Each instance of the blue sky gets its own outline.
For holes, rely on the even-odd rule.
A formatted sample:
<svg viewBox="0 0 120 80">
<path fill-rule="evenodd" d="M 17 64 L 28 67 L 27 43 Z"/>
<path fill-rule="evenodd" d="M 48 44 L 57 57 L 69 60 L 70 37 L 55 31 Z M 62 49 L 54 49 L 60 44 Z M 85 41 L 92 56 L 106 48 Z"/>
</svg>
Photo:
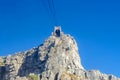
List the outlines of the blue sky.
<svg viewBox="0 0 120 80">
<path fill-rule="evenodd" d="M 42 0 L 0 0 L 0 56 L 5 56 L 9 54 L 13 54 L 16 52 L 27 50 L 40 44 L 43 43 L 46 38 L 51 35 L 51 31 L 52 32 L 55 25 L 60 25 L 65 34 L 66 33 L 71 34 L 76 40 L 78 44 L 80 54 L 82 61 L 83 66 L 88 70 L 93 69 L 99 69 L 101 72 L 109 74 L 113 74 L 119 77 L 120 77 L 120 63 L 119 65 L 120 57 L 120 1 L 118 0 L 65 0 L 53 0 L 54 4 L 55 10 L 51 7 L 50 9 L 49 6 L 53 6 L 51 2 L 48 6 L 48 1 Z M 52 13 L 56 14 L 55 16 L 51 16 L 53 15 Z"/>
</svg>

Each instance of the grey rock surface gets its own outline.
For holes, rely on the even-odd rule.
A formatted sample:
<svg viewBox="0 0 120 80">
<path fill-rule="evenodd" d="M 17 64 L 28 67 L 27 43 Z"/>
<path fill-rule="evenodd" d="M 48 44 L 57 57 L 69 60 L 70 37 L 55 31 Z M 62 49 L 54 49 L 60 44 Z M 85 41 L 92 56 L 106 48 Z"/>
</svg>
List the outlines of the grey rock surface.
<svg viewBox="0 0 120 80">
<path fill-rule="evenodd" d="M 110 75 L 104 74 L 97 70 L 86 71 L 83 67 L 81 63 L 80 54 L 79 56 L 78 48 L 76 42 L 73 37 L 67 34 L 65 34 L 62 32 L 60 27 L 55 27 L 54 31 L 51 36 L 47 39 L 45 40 L 44 44 L 42 44 L 37 47 L 31 49 L 27 51 L 17 53 L 11 56 L 12 55 L 9 55 L 5 57 L 0 57 L 0 80 L 120 80 L 120 79 L 112 75 Z"/>
</svg>

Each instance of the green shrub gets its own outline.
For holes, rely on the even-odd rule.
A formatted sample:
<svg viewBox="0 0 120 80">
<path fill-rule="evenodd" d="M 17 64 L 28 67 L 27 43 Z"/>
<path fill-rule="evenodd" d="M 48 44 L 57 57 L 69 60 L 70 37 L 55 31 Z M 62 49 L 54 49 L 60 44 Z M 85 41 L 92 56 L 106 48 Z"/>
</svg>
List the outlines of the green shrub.
<svg viewBox="0 0 120 80">
<path fill-rule="evenodd" d="M 33 75 L 29 75 L 28 79 L 31 80 L 40 80 L 38 76 L 39 75 L 37 75 L 31 74 Z"/>
<path fill-rule="evenodd" d="M 0 66 L 4 66 L 6 65 L 2 62 L 0 62 Z"/>
</svg>

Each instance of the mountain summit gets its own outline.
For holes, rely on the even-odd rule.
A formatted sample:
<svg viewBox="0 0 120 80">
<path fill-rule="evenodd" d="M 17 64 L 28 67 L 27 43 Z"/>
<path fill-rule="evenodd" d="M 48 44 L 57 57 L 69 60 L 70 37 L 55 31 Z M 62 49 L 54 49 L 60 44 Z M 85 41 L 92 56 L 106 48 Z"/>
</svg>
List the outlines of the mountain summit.
<svg viewBox="0 0 120 80">
<path fill-rule="evenodd" d="M 115 77 L 116 76 L 104 74 L 97 70 L 94 70 L 86 71 L 83 67 L 81 63 L 80 56 L 78 50 L 78 48 L 76 42 L 74 38 L 68 34 L 64 34 L 61 29 L 61 27 L 55 27 L 54 30 L 55 31 L 51 33 L 53 34 L 47 39 L 46 39 L 44 43 L 35 48 L 33 48 L 27 51 L 17 53 L 11 56 L 12 55 L 9 55 L 5 57 L 0 57 L 0 80 L 120 80 L 120 79 Z"/>
</svg>

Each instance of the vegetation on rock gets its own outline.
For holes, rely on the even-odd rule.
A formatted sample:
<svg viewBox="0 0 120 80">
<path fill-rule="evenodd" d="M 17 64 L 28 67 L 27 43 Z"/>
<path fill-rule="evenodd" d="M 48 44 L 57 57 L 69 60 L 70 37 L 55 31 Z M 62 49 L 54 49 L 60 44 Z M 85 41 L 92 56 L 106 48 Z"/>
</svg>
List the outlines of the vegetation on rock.
<svg viewBox="0 0 120 80">
<path fill-rule="evenodd" d="M 28 80 L 40 80 L 38 75 L 34 74 L 30 74 L 28 77 Z"/>
</svg>

